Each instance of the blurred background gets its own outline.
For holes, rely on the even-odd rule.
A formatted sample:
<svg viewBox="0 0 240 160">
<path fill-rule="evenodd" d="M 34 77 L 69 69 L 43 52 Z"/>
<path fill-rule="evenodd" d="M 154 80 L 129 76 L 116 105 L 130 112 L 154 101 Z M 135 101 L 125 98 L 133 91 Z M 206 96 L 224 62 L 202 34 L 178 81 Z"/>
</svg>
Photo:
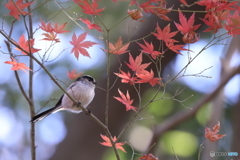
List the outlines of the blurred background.
<svg viewBox="0 0 240 160">
<path fill-rule="evenodd" d="M 240 66 L 240 36 L 226 39 L 219 44 L 213 46 L 201 53 L 187 69 L 184 76 L 168 84 L 165 89 L 160 91 L 159 96 L 163 94 L 165 98 L 150 104 L 141 114 L 145 119 L 134 121 L 126 131 L 120 140 L 129 143 L 123 146 L 128 153 L 119 151 L 121 158 L 125 160 L 138 158 L 141 154 L 151 153 L 160 159 L 176 160 L 176 156 L 182 160 L 198 159 L 199 147 L 205 140 L 204 133 L 205 127 L 213 127 L 219 121 L 221 125 L 219 134 L 227 134 L 220 141 L 214 142 L 206 141 L 202 150 L 200 158 L 206 160 L 210 158 L 210 151 L 221 152 L 240 152 L 239 142 L 240 138 L 239 116 L 240 112 L 240 75 L 235 75 L 228 78 L 234 67 Z M 83 113 L 77 114 L 66 112 L 58 112 L 36 123 L 36 152 L 38 160 L 62 160 L 66 159 L 75 160 L 115 160 L 113 149 L 100 145 L 101 139 L 100 134 L 105 134 L 104 130 L 91 118 Z M 49 61 L 45 65 L 53 75 L 63 82 L 62 85 L 65 89 L 72 81 L 67 78 L 67 71 L 75 69 L 79 72 L 91 75 L 96 79 L 99 87 L 106 88 L 106 73 L 107 57 L 101 48 L 106 49 L 105 43 L 106 37 L 97 31 L 90 31 L 87 40 L 99 43 L 88 50 L 92 59 L 80 56 L 78 61 L 71 52 L 71 47 L 69 42 L 74 32 L 78 35 L 84 32 L 78 27 L 51 1 L 40 7 L 33 12 L 34 28 L 39 28 L 40 20 L 61 23 L 68 22 L 66 30 L 71 31 L 60 36 L 61 43 L 55 45 L 49 55 Z M 5 38 L 1 36 L 0 74 L 0 160 L 30 160 L 30 116 L 28 104 L 21 93 L 10 65 L 3 63 L 10 60 L 4 42 Z M 162 69 L 161 76 L 165 82 L 175 76 L 188 62 L 188 58 L 193 57 L 213 38 L 213 34 L 201 32 L 207 27 L 198 18 L 203 18 L 204 14 L 196 13 L 196 24 L 202 24 L 199 30 L 201 39 L 196 43 L 190 45 L 190 49 L 194 52 L 189 55 L 184 51 L 181 56 L 175 53 L 167 52 L 162 60 Z M 170 22 L 164 21 L 155 16 L 145 14 L 143 18 L 146 22 L 137 22 L 128 18 L 111 30 L 109 36 L 110 42 L 115 42 L 121 35 L 125 43 L 129 40 L 141 38 L 154 31 L 157 21 L 161 28 L 165 26 Z M 119 96 L 117 91 L 119 87 L 124 94 L 128 90 L 134 102 L 133 106 L 138 106 L 138 97 L 133 87 L 118 80 L 110 93 L 109 128 L 113 136 L 118 135 L 134 114 L 133 110 L 126 113 L 124 105 L 115 100 L 112 96 Z M 46 73 L 34 64 L 34 101 L 36 113 L 41 112 L 55 105 L 62 92 L 50 79 Z M 123 17 L 126 16 L 129 2 L 115 2 L 103 0 L 98 8 L 106 7 L 101 16 L 106 26 L 110 28 Z M 105 91 L 96 88 L 96 95 L 89 108 L 103 123 L 105 119 Z M 128 54 L 117 56 L 111 56 L 111 66 L 110 85 L 117 79 L 114 73 L 119 71 L 119 59 L 123 65 L 121 69 L 127 71 L 125 64 L 128 60 Z M 42 40 L 41 30 L 35 30 L 35 48 L 42 49 L 39 53 L 33 53 L 39 60 L 50 44 Z M 0 11 L 2 22 L 1 28 L 8 33 L 12 20 L 2 3 Z M 141 93 L 143 104 L 149 101 L 157 89 L 147 84 L 141 86 Z M 82 17 L 79 7 L 70 1 L 61 4 L 65 6 L 72 6 L 66 9 L 71 16 Z M 22 34 L 26 34 L 22 21 L 16 21 L 12 37 L 17 41 Z M 22 71 L 18 71 L 26 93 L 28 90 L 28 75 Z M 130 43 L 129 50 L 135 58 L 140 52 L 137 43 Z M 159 43 L 154 36 L 150 36 L 144 40 L 154 43 L 155 48 L 158 48 Z M 172 12 L 167 14 L 173 21 L 178 22 L 178 12 Z M 169 7 L 179 8 L 181 4 L 177 1 L 168 2 Z M 29 57 L 21 57 L 20 61 L 28 65 Z M 189 10 L 204 10 L 204 8 L 192 6 Z M 211 157 L 213 159 L 240 158 L 239 157 Z M 221 86 L 220 83 L 228 77 L 226 85 Z M 178 33 L 177 40 L 181 41 L 182 35 Z M 172 31 L 176 30 L 175 26 L 171 23 Z M 14 54 L 20 54 L 15 49 Z M 143 61 L 148 62 L 145 56 Z M 215 88 L 221 88 L 215 92 Z M 35 2 L 36 7 L 39 2 Z"/>
</svg>

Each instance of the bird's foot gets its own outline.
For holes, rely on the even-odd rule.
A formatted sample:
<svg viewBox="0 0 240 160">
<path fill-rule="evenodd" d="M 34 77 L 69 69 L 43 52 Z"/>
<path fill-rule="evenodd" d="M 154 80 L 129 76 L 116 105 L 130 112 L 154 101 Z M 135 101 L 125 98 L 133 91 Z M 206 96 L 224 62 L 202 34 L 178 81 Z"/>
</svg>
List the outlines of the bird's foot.
<svg viewBox="0 0 240 160">
<path fill-rule="evenodd" d="M 88 116 L 91 114 L 91 110 L 87 109 L 87 112 L 84 113 Z"/>
</svg>

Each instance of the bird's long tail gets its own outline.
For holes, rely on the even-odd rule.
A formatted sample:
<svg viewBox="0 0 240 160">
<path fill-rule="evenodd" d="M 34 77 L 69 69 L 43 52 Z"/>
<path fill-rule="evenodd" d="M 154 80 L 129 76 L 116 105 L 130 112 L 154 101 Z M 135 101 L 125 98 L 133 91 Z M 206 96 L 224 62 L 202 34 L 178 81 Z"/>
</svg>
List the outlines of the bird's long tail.
<svg viewBox="0 0 240 160">
<path fill-rule="evenodd" d="M 52 108 L 51 108 L 39 114 L 34 116 L 31 120 L 31 121 L 29 122 L 34 123 L 38 121 L 41 120 L 46 117 L 52 113 L 59 111 L 61 109 L 58 107 L 54 107 Z"/>
</svg>

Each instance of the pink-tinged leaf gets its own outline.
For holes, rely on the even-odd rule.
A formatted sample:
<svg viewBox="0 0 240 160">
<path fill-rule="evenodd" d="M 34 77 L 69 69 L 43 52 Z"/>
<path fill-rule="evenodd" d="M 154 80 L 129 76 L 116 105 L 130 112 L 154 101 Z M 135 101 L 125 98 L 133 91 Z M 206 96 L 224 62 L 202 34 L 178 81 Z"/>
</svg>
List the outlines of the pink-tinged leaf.
<svg viewBox="0 0 240 160">
<path fill-rule="evenodd" d="M 71 49 L 72 54 L 73 52 L 75 56 L 78 60 L 79 54 L 83 54 L 81 55 L 86 56 L 90 58 L 90 56 L 87 50 L 85 49 L 88 48 L 89 48 L 93 46 L 94 45 L 99 44 L 94 42 L 88 41 L 83 41 L 86 39 L 87 33 L 88 32 L 86 32 L 82 34 L 77 37 L 75 33 L 74 34 L 72 38 L 72 41 L 69 42 L 73 45 L 72 51 Z"/>
<path fill-rule="evenodd" d="M 138 56 L 134 59 L 136 60 L 134 60 L 131 54 L 129 52 L 129 63 L 130 64 L 126 63 L 129 68 L 133 71 L 137 72 L 136 73 L 140 72 L 148 67 L 151 63 L 151 62 L 143 64 L 141 64 L 142 62 L 142 53 Z"/>
<path fill-rule="evenodd" d="M 137 109 L 135 108 L 137 107 L 131 106 L 133 102 L 134 101 L 130 99 L 130 94 L 129 96 L 128 90 L 125 96 L 118 88 L 118 91 L 121 97 L 113 97 L 120 102 L 125 105 L 126 109 L 126 111 L 133 110 Z"/>
</svg>

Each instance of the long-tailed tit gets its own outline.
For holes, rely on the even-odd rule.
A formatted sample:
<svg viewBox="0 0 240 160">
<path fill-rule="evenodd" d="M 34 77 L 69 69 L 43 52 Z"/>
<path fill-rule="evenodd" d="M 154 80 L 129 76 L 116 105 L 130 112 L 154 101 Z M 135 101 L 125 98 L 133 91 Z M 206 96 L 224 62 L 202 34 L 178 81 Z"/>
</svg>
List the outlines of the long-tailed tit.
<svg viewBox="0 0 240 160">
<path fill-rule="evenodd" d="M 81 104 L 82 107 L 86 108 L 93 99 L 95 95 L 95 86 L 96 82 L 95 79 L 88 75 L 83 75 L 76 79 L 76 81 L 71 84 L 67 89 L 66 92 L 74 99 Z M 82 112 L 82 109 L 76 104 L 65 94 L 63 94 L 55 106 L 55 107 L 49 109 L 39 114 L 34 116 L 30 122 L 36 122 L 46 117 L 52 113 L 54 113 L 61 110 L 67 110 L 75 113 L 79 113 Z"/>
</svg>

